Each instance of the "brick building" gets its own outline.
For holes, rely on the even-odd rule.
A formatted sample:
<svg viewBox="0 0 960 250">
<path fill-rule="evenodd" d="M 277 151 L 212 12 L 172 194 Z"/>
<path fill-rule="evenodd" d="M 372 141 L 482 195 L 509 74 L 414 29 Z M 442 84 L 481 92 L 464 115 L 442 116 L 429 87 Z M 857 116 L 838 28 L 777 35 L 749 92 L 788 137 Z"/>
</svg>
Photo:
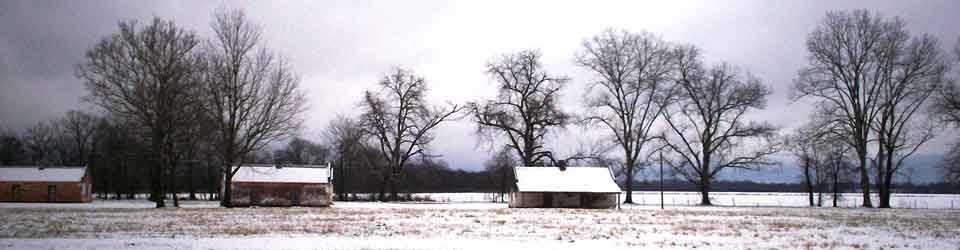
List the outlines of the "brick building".
<svg viewBox="0 0 960 250">
<path fill-rule="evenodd" d="M 266 165 L 256 165 L 247 167 L 241 167 L 233 178 L 231 183 L 232 193 L 231 206 L 328 206 L 332 204 L 332 171 L 329 166 L 309 165 L 282 166 Z"/>
<path fill-rule="evenodd" d="M 92 181 L 86 167 L 52 167 L 19 166 L 15 167 L 0 167 L 0 201 L 7 202 L 19 202 L 84 203 L 92 201 Z"/>
<path fill-rule="evenodd" d="M 613 175 L 607 167 L 571 167 L 567 168 L 549 167 L 514 167 L 516 181 L 513 190 L 510 194 L 509 207 L 514 208 L 616 208 L 621 190 L 614 180 Z"/>
</svg>

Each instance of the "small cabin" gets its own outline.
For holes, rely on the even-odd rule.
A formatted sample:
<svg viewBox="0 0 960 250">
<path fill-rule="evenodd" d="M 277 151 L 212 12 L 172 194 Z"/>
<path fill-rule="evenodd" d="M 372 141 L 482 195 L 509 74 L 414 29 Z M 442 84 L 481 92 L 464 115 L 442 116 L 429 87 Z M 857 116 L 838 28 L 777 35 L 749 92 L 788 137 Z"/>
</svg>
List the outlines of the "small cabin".
<svg viewBox="0 0 960 250">
<path fill-rule="evenodd" d="M 510 194 L 509 207 L 514 208 L 593 208 L 600 209 L 616 207 L 621 190 L 614 180 L 613 173 L 606 167 L 514 167 L 515 184 Z"/>
<path fill-rule="evenodd" d="M 245 206 L 328 206 L 332 204 L 332 171 L 329 166 L 313 165 L 255 165 L 241 167 L 232 179 L 231 186 L 232 190 L 231 205 L 240 207 Z"/>
<path fill-rule="evenodd" d="M 0 201 L 5 202 L 63 203 L 88 203 L 92 201 L 92 181 L 87 167 L 47 166 L 43 167 L 33 166 L 18 166 L 14 167 L 0 167 Z"/>
</svg>

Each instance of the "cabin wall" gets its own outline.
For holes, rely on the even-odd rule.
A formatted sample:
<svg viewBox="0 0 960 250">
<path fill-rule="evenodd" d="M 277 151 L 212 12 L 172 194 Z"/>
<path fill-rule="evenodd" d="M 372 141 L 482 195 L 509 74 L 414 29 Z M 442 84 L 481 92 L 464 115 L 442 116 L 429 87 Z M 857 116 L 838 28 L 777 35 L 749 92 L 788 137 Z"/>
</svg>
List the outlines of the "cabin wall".
<svg viewBox="0 0 960 250">
<path fill-rule="evenodd" d="M 510 195 L 509 207 L 514 208 L 608 208 L 614 208 L 617 202 L 615 193 L 611 194 L 605 193 L 581 193 L 559 192 L 512 192 Z"/>
<path fill-rule="evenodd" d="M 615 208 L 617 204 L 617 193 L 587 193 L 582 196 L 583 208 L 593 208 L 600 209 Z"/>
<path fill-rule="evenodd" d="M 543 193 L 535 192 L 511 192 L 509 195 L 509 207 L 514 208 L 529 208 L 542 207 L 543 201 Z"/>
<path fill-rule="evenodd" d="M 235 183 L 232 184 L 232 197 L 231 202 L 233 206 L 328 206 L 332 204 L 332 186 L 328 184 L 294 183 Z"/>
<path fill-rule="evenodd" d="M 5 202 L 27 202 L 50 203 L 84 203 L 92 201 L 91 186 L 89 182 L 89 178 L 84 178 L 83 182 L 0 182 L 0 201 Z M 14 197 L 14 192 L 15 186 L 19 186 L 19 190 L 18 197 Z"/>
</svg>

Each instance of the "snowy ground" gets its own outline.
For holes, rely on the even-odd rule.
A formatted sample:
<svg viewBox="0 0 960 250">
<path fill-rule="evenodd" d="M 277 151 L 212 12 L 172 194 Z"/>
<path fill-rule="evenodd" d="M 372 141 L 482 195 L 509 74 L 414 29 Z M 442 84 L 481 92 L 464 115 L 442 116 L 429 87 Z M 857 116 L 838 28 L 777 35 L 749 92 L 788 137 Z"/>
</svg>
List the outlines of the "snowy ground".
<svg viewBox="0 0 960 250">
<path fill-rule="evenodd" d="M 649 248 L 688 249 L 806 249 L 958 249 L 960 242 L 960 210 L 942 209 L 860 209 L 756 207 L 712 207 L 678 206 L 660 210 L 658 206 L 627 206 L 620 210 L 543 209 L 509 209 L 502 203 L 467 202 L 455 203 L 392 203 L 340 202 L 329 208 L 216 208 L 216 202 L 188 202 L 183 209 L 150 209 L 151 203 L 140 201 L 98 201 L 91 204 L 22 204 L 0 203 L 0 249 L 109 249 L 124 248 L 147 249 L 505 249 L 641 249 Z"/>
<path fill-rule="evenodd" d="M 808 198 L 806 193 L 777 193 L 755 192 L 711 192 L 711 199 L 714 204 L 728 206 L 753 206 L 804 207 L 808 206 Z M 896 208 L 949 209 L 960 209 L 960 195 L 952 194 L 921 194 L 897 193 L 891 197 L 891 205 Z M 483 202 L 500 201 L 500 195 L 488 193 L 415 193 L 410 195 L 416 200 L 426 200 L 440 202 Z M 664 204 L 668 206 L 692 206 L 700 203 L 700 192 L 664 192 Z M 636 191 L 633 198 L 635 203 L 642 205 L 660 205 L 660 193 L 649 191 Z M 856 193 L 842 193 L 838 198 L 838 207 L 859 207 L 862 201 L 862 194 Z M 826 206 L 832 206 L 832 195 L 824 193 L 822 204 Z M 873 204 L 879 204 L 878 196 L 875 193 L 872 197 Z M 625 194 L 620 197 L 621 201 L 625 198 Z"/>
<path fill-rule="evenodd" d="M 752 192 L 711 192 L 710 196 L 713 203 L 717 205 L 732 206 L 765 206 L 788 207 L 807 207 L 809 203 L 807 193 L 774 193 Z M 960 195 L 954 194 L 921 194 L 895 193 L 891 198 L 891 205 L 895 208 L 947 209 L 960 209 Z M 695 205 L 700 202 L 700 194 L 696 192 L 664 192 L 664 204 L 678 206 Z M 634 192 L 634 202 L 638 204 L 660 206 L 660 192 Z M 862 202 L 862 193 L 842 193 L 838 198 L 838 207 L 859 207 Z M 824 193 L 822 204 L 827 207 L 832 205 L 832 195 Z M 873 204 L 879 204 L 879 200 L 876 194 L 873 194 L 872 199 Z M 621 194 L 621 199 L 626 198 Z M 815 200 L 819 199 L 815 194 Z"/>
</svg>

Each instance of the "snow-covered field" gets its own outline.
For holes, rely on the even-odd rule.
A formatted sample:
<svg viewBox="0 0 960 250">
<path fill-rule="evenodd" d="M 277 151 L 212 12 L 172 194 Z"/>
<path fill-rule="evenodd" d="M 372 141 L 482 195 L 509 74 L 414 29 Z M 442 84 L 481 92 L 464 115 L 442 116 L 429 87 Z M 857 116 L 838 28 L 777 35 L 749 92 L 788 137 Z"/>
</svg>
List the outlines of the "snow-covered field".
<svg viewBox="0 0 960 250">
<path fill-rule="evenodd" d="M 710 196 L 713 203 L 717 205 L 732 206 L 765 206 L 788 207 L 807 207 L 809 203 L 807 193 L 771 193 L 749 192 L 711 192 Z M 896 208 L 946 209 L 960 209 L 960 195 L 952 194 L 912 194 L 896 193 L 891 198 L 891 205 Z M 664 192 L 664 205 L 697 205 L 700 201 L 700 194 L 695 192 Z M 660 192 L 634 192 L 634 203 L 660 206 Z M 842 207 L 860 207 L 862 200 L 862 193 L 842 193 L 839 198 L 838 205 Z M 823 206 L 832 206 L 832 195 L 824 193 L 822 202 Z M 873 204 L 879 204 L 879 199 L 875 193 L 872 197 Z M 621 195 L 621 199 L 626 198 Z"/>
<path fill-rule="evenodd" d="M 750 192 L 712 192 L 711 198 L 715 205 L 750 207 L 808 207 L 808 200 L 806 193 L 772 193 Z M 946 209 L 960 209 L 960 195 L 952 194 L 895 194 L 892 198 L 892 205 L 896 208 Z M 0 208 L 15 208 L 19 207 L 42 208 L 84 208 L 88 209 L 103 208 L 154 208 L 154 203 L 144 200 L 146 195 L 138 196 L 141 200 L 130 201 L 126 200 L 97 199 L 92 203 L 81 203 L 77 204 L 65 203 L 52 204 L 36 203 L 32 204 L 20 203 L 0 203 Z M 424 203 L 489 203 L 501 200 L 499 194 L 493 193 L 414 193 L 410 195 L 416 200 L 429 201 Z M 700 194 L 696 192 L 664 192 L 664 204 L 668 206 L 696 206 L 700 200 Z M 635 203 L 639 205 L 660 206 L 660 192 L 644 192 L 638 191 L 633 194 Z M 842 207 L 859 207 L 862 195 L 858 193 L 842 193 L 838 203 Z M 216 202 L 202 202 L 182 200 L 182 206 L 190 208 L 199 207 L 218 207 Z M 826 193 L 823 198 L 823 204 L 826 208 L 832 205 L 832 196 Z M 874 204 L 878 204 L 878 198 L 874 194 L 873 199 Z M 621 202 L 626 195 L 620 195 Z"/>
<path fill-rule="evenodd" d="M 711 192 L 711 199 L 714 204 L 728 206 L 754 206 L 801 207 L 808 207 L 808 198 L 806 193 L 772 193 L 750 192 Z M 960 195 L 950 194 L 911 194 L 897 193 L 892 196 L 891 203 L 896 208 L 950 209 L 960 209 Z M 500 195 L 491 193 L 415 193 L 410 195 L 416 200 L 425 200 L 439 202 L 486 202 L 499 201 Z M 668 206 L 689 206 L 699 204 L 700 200 L 700 194 L 696 192 L 664 192 L 664 204 Z M 660 192 L 646 192 L 636 191 L 633 198 L 635 203 L 641 205 L 660 205 Z M 842 193 L 839 198 L 838 205 L 842 207 L 859 207 L 862 200 L 862 194 L 856 193 Z M 824 193 L 822 205 L 827 206 L 832 206 L 832 195 Z M 875 193 L 872 198 L 874 204 L 880 203 Z M 620 196 L 621 200 L 625 199 L 625 194 Z"/>
<path fill-rule="evenodd" d="M 329 208 L 218 208 L 215 202 L 185 202 L 182 209 L 152 209 L 152 203 L 140 200 L 130 201 L 99 200 L 90 204 L 26 204 L 0 203 L 0 249 L 359 249 L 691 249 L 959 249 L 960 243 L 960 209 L 890 209 L 767 207 L 741 203 L 750 199 L 768 200 L 743 194 L 731 196 L 740 207 L 668 206 L 665 210 L 649 205 L 624 206 L 621 210 L 543 209 L 508 209 L 505 204 L 473 200 L 486 194 L 430 194 L 452 202 L 413 203 L 339 202 Z M 634 198 L 638 203 L 652 198 L 652 194 L 643 193 Z M 715 202 L 722 203 L 724 195 L 716 195 Z"/>
</svg>

